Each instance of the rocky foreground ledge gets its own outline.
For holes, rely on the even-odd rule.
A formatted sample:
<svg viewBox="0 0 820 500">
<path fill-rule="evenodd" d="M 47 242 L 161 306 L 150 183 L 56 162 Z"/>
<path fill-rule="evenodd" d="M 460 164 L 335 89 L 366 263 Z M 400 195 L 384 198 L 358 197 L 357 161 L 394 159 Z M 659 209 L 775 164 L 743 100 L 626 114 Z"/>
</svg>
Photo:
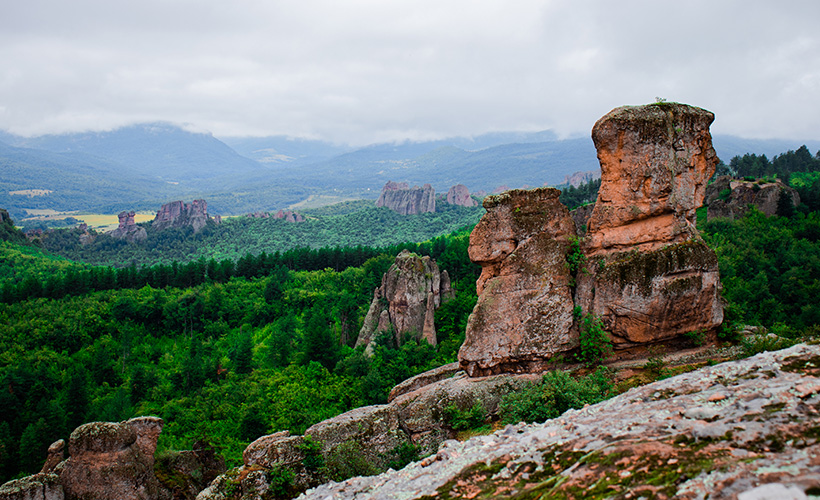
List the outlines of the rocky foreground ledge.
<svg viewBox="0 0 820 500">
<path fill-rule="evenodd" d="M 300 499 L 369 499 L 380 500 L 474 498 L 738 498 L 742 500 L 771 498 L 794 499 L 820 495 L 820 346 L 802 344 L 791 348 L 709 367 L 633 389 L 607 401 L 578 410 L 573 410 L 543 424 L 511 425 L 491 435 L 478 437 L 465 442 L 445 441 L 436 454 L 403 469 L 371 477 L 352 478 L 341 483 L 329 483 L 306 492 Z"/>
</svg>

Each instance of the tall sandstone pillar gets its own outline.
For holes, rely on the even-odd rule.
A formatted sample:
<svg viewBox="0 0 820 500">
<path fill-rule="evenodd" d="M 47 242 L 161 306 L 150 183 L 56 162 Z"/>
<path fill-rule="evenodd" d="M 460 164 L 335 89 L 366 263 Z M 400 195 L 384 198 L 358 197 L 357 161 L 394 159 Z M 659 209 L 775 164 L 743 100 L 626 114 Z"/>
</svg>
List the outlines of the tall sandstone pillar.
<svg viewBox="0 0 820 500">
<path fill-rule="evenodd" d="M 506 371 L 533 371 L 543 368 L 553 355 L 578 347 L 578 317 L 591 313 L 602 319 L 616 349 L 661 342 L 695 330 L 713 331 L 722 323 L 723 313 L 719 292 L 720 286 L 716 255 L 701 239 L 695 226 L 697 209 L 703 204 L 706 185 L 718 162 L 708 129 L 715 116 L 706 110 L 678 103 L 655 104 L 617 108 L 596 122 L 592 134 L 602 171 L 602 184 L 584 236 L 573 250 L 574 225 L 565 207 L 558 202 L 557 194 L 542 190 L 510 192 L 485 200 L 486 213 L 470 237 L 470 258 L 483 267 L 477 286 L 479 300 L 468 322 L 465 342 L 459 353 L 460 364 L 472 377 Z M 573 270 L 566 260 L 571 251 L 573 260 L 583 265 Z"/>
</svg>

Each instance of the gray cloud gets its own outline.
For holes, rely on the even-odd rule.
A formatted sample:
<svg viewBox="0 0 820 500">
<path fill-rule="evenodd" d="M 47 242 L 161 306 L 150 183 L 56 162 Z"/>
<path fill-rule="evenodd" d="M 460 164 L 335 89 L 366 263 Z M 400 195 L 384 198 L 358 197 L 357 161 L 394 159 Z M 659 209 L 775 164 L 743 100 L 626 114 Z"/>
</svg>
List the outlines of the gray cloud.
<svg viewBox="0 0 820 500">
<path fill-rule="evenodd" d="M 218 136 L 285 134 L 359 143 L 399 139 L 476 134 L 493 130 L 537 130 L 551 128 L 563 134 L 587 134 L 595 120 L 615 106 L 651 102 L 657 96 L 701 106 L 717 113 L 714 131 L 753 137 L 817 138 L 820 91 L 820 42 L 815 25 L 820 9 L 815 1 L 656 1 L 414 0 L 311 0 L 287 1 L 143 0 L 139 2 L 31 0 L 6 5 L 0 24 L 0 128 L 24 134 L 103 129 L 140 121 L 167 120 L 209 130 Z"/>
</svg>

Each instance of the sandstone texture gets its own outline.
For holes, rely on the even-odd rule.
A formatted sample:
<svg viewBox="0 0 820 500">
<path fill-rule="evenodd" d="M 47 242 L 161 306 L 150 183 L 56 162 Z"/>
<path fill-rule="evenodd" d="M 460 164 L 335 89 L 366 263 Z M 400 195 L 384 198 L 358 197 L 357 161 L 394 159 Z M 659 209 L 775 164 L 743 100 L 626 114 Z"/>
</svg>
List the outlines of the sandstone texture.
<svg viewBox="0 0 820 500">
<path fill-rule="evenodd" d="M 514 190 L 485 198 L 483 205 L 487 211 L 470 236 L 469 254 L 472 261 L 481 265 L 482 271 L 477 283 L 478 301 L 468 321 L 465 341 L 459 352 L 460 366 L 472 376 L 485 375 L 503 371 L 520 372 L 539 371 L 552 355 L 574 348 L 578 343 L 577 330 L 573 328 L 573 306 L 570 271 L 565 258 L 571 238 L 576 236 L 575 225 L 566 207 L 559 202 L 560 191 L 552 188 L 539 188 L 530 191 Z"/>
<path fill-rule="evenodd" d="M 157 230 L 161 230 L 169 228 L 192 227 L 195 233 L 206 227 L 208 221 L 211 219 L 207 212 L 207 204 L 205 200 L 195 200 L 190 204 L 183 203 L 182 201 L 177 201 L 165 204 L 161 207 L 151 225 L 152 229 Z"/>
<path fill-rule="evenodd" d="M 446 271 L 440 271 L 435 261 L 427 256 L 422 257 L 406 250 L 397 255 L 394 263 L 383 276 L 381 286 L 374 290 L 374 296 L 355 345 L 369 346 L 380 332 L 393 332 L 395 345 L 401 345 L 404 336 L 408 334 L 419 340 L 423 339 L 432 345 L 437 344 L 434 322 L 434 312 L 441 304 L 453 295 L 449 276 Z"/>
<path fill-rule="evenodd" d="M 376 203 L 376 207 L 386 207 L 402 215 L 413 215 L 423 213 L 433 213 L 436 209 L 436 200 L 435 191 L 430 184 L 426 184 L 422 187 L 415 186 L 410 188 L 408 183 L 397 183 L 392 181 L 388 181 L 383 188 L 380 196 Z"/>
<path fill-rule="evenodd" d="M 793 208 L 800 204 L 800 197 L 796 190 L 778 180 L 774 182 L 740 180 L 725 176 L 721 176 L 707 187 L 705 203 L 708 205 L 707 216 L 709 220 L 716 218 L 726 218 L 735 219 L 745 217 L 752 205 L 768 216 L 774 216 L 777 212 L 778 204 L 782 195 L 786 197 Z"/>
<path fill-rule="evenodd" d="M 130 242 L 144 241 L 147 237 L 147 232 L 142 226 L 138 226 L 135 222 L 135 211 L 124 211 L 118 214 L 119 223 L 118 228 L 107 233 L 112 237 L 119 239 L 125 239 Z"/>
<path fill-rule="evenodd" d="M 154 453 L 158 436 L 162 429 L 163 421 L 155 417 L 140 417 L 122 423 L 94 422 L 80 426 L 72 432 L 69 442 L 69 459 L 61 466 L 60 481 L 67 499 L 100 500 L 148 500 L 168 497 L 154 474 Z"/>
<path fill-rule="evenodd" d="M 659 103 L 642 106 L 618 107 L 597 121 L 591 132 L 601 166 L 601 186 L 596 204 L 588 224 L 588 241 L 586 250 L 589 255 L 614 251 L 653 250 L 697 237 L 695 210 L 703 204 L 707 182 L 714 173 L 718 159 L 712 145 L 709 127 L 715 118 L 711 112 L 687 105 L 674 103 Z"/>
<path fill-rule="evenodd" d="M 460 206 L 471 207 L 477 206 L 478 202 L 470 196 L 468 188 L 461 184 L 457 184 L 449 189 L 446 196 L 446 200 L 448 204 Z"/>
<path fill-rule="evenodd" d="M 564 413 L 561 417 L 541 423 L 510 425 L 492 435 L 477 437 L 464 442 L 445 441 L 435 455 L 397 471 L 322 485 L 299 497 L 305 499 L 405 500 L 427 498 L 641 498 L 717 499 L 808 498 L 820 484 L 820 444 L 816 419 L 820 408 L 820 346 L 801 345 L 782 351 L 764 353 L 754 357 L 704 368 L 637 388 L 596 405 Z"/>
</svg>

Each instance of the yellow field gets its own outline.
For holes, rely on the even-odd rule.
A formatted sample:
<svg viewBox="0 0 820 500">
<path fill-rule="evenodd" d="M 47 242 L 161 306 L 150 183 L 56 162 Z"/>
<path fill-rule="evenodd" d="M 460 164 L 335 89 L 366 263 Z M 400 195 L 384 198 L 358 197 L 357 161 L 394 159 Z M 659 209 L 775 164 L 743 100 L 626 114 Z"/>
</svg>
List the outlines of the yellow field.
<svg viewBox="0 0 820 500">
<path fill-rule="evenodd" d="M 118 214 L 103 214 L 76 212 L 59 212 L 48 209 L 39 210 L 29 209 L 25 209 L 28 213 L 34 215 L 33 217 L 28 217 L 21 222 L 37 220 L 58 220 L 72 217 L 84 221 L 91 228 L 103 230 L 110 230 L 115 229 L 118 225 Z M 135 222 L 139 223 L 153 220 L 156 214 L 152 212 L 138 212 L 135 216 Z"/>
</svg>

